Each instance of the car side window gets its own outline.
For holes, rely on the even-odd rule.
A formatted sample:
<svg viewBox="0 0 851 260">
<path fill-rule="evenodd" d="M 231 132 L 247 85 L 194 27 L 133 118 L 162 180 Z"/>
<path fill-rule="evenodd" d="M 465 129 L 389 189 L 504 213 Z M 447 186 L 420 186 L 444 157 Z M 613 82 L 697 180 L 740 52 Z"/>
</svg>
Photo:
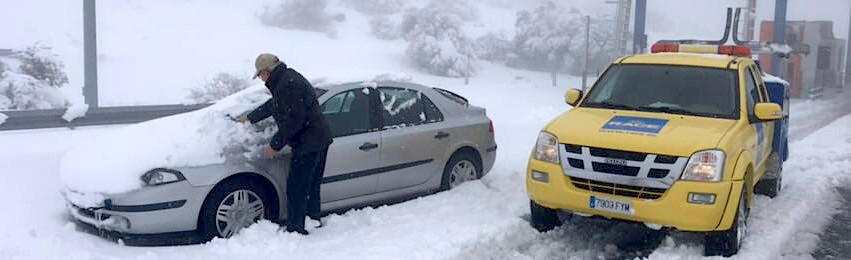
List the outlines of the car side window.
<svg viewBox="0 0 851 260">
<path fill-rule="evenodd" d="M 325 101 L 322 106 L 322 112 L 329 126 L 334 137 L 345 136 L 368 132 L 370 128 L 369 97 L 359 89 L 339 93 Z"/>
<path fill-rule="evenodd" d="M 430 99 L 418 91 L 409 89 L 388 87 L 380 87 L 379 89 L 384 125 L 384 127 L 400 127 L 416 125 L 433 122 L 438 122 L 443 120 L 443 115 Z"/>
<path fill-rule="evenodd" d="M 770 102 L 769 99 L 768 95 L 767 90 L 763 81 L 761 75 L 756 68 L 752 67 L 749 69 L 755 79 L 756 85 L 758 90 L 760 94 L 760 102 Z"/>
<path fill-rule="evenodd" d="M 759 97 L 758 89 L 757 89 L 755 80 L 753 75 L 748 68 L 744 73 L 745 75 L 746 92 L 747 98 L 747 111 L 749 116 L 754 115 L 754 108 L 755 104 L 759 102 L 760 98 Z"/>
</svg>

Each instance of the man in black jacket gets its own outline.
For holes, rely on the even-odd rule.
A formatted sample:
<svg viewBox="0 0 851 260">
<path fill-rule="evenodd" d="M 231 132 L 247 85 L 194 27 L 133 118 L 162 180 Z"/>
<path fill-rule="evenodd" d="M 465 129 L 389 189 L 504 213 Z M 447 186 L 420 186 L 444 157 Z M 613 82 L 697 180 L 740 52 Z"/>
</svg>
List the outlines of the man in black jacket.
<svg viewBox="0 0 851 260">
<path fill-rule="evenodd" d="M 256 71 L 255 78 L 260 77 L 272 94 L 272 98 L 239 121 L 255 123 L 273 115 L 279 129 L 263 152 L 267 158 L 273 158 L 286 144 L 292 147 L 293 155 L 287 180 L 287 210 L 288 220 L 286 226 L 287 232 L 297 232 L 305 235 L 309 233 L 304 229 L 306 213 L 313 219 L 320 220 L 320 186 L 323 177 L 328 148 L 332 141 L 330 129 L 323 116 L 313 87 L 301 74 L 288 67 L 274 55 L 265 53 L 258 56 L 255 63 Z"/>
</svg>

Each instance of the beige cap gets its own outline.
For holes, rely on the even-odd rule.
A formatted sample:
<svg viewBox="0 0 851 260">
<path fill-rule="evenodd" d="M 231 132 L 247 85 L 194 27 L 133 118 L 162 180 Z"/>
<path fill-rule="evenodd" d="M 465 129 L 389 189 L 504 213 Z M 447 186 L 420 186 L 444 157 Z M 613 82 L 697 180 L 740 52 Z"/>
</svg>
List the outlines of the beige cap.
<svg viewBox="0 0 851 260">
<path fill-rule="evenodd" d="M 255 65 L 256 71 L 253 78 L 256 79 L 262 71 L 270 71 L 274 69 L 280 62 L 277 56 L 267 53 L 262 53 L 256 58 Z"/>
</svg>

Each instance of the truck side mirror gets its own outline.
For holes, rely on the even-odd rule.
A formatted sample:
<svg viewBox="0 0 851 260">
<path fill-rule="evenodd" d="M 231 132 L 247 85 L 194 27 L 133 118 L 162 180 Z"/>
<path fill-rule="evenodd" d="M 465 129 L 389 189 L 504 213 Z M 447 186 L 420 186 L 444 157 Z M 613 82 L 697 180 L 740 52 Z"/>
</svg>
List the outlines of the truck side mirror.
<svg viewBox="0 0 851 260">
<path fill-rule="evenodd" d="M 573 89 L 571 89 L 566 92 L 565 97 L 565 101 L 568 105 L 573 106 L 575 107 L 583 96 L 583 94 L 581 90 Z"/>
<path fill-rule="evenodd" d="M 762 103 L 755 104 L 754 112 L 757 119 L 764 121 L 774 121 L 779 120 L 783 118 L 783 114 L 782 109 L 779 104 L 767 102 Z"/>
</svg>

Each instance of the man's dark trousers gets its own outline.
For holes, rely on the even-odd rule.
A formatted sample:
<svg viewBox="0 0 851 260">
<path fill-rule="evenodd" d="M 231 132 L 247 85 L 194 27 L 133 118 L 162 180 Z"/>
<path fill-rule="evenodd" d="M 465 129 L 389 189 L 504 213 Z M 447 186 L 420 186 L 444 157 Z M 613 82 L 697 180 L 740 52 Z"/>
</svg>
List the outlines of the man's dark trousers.
<svg viewBox="0 0 851 260">
<path fill-rule="evenodd" d="M 294 231 L 301 232 L 305 231 L 305 215 L 310 214 L 310 218 L 319 219 L 321 212 L 320 186 L 323 178 L 328 149 L 326 148 L 317 152 L 294 153 L 291 162 L 289 175 L 287 181 L 287 205 L 288 219 L 286 229 L 289 231 Z"/>
</svg>

